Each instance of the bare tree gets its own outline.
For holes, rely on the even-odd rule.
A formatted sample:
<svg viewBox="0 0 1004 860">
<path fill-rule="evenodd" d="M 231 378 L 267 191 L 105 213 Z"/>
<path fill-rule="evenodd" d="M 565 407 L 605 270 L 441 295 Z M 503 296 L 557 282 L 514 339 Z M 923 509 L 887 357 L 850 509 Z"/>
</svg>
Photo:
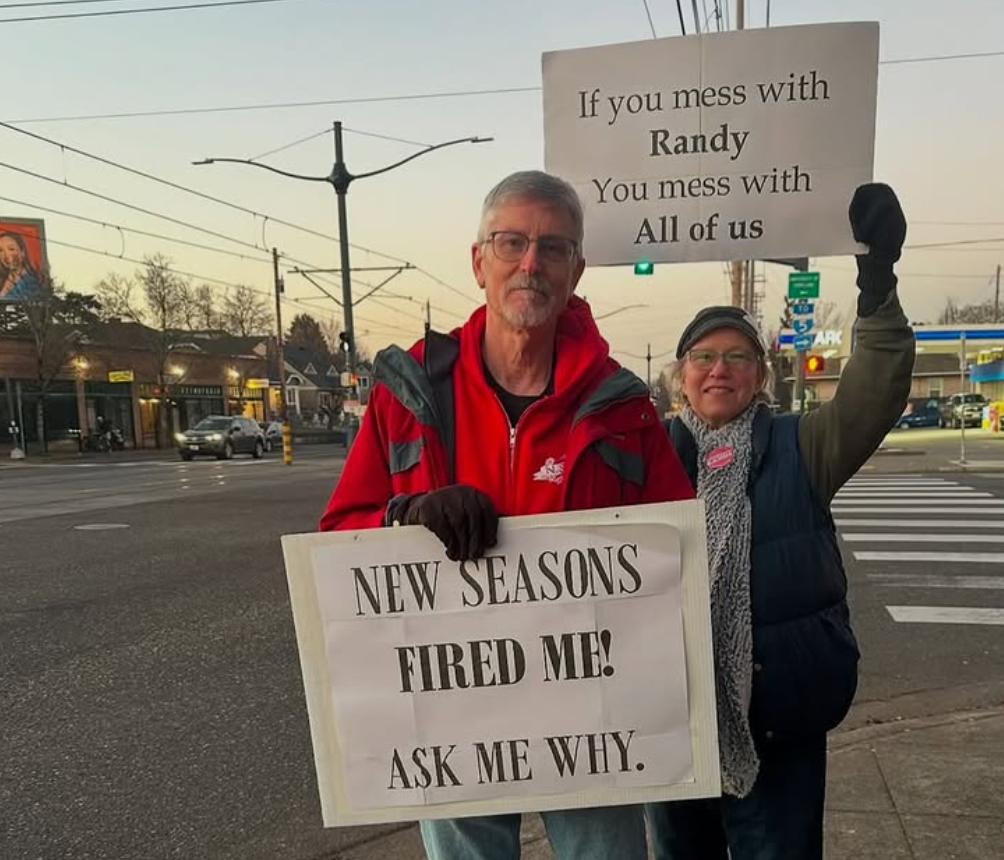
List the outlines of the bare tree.
<svg viewBox="0 0 1004 860">
<path fill-rule="evenodd" d="M 964 305 L 959 305 L 949 297 L 938 319 L 939 324 L 946 324 L 965 323 L 972 324 L 996 322 L 994 302 L 990 300 L 980 303 Z"/>
<path fill-rule="evenodd" d="M 185 283 L 184 288 L 184 299 L 182 305 L 182 312 L 186 329 L 194 331 L 213 331 L 220 329 L 221 314 L 217 307 L 215 294 L 212 287 L 207 284 L 201 284 L 197 286 Z"/>
<path fill-rule="evenodd" d="M 173 373 L 171 357 L 177 342 L 178 332 L 186 326 L 186 309 L 191 290 L 187 281 L 172 270 L 171 260 L 159 253 L 144 258 L 144 265 L 135 273 L 135 280 L 113 274 L 99 283 L 95 289 L 106 309 L 106 316 L 118 317 L 138 324 L 138 330 L 146 348 L 154 358 L 158 386 L 161 398 L 161 408 L 155 432 L 158 448 L 170 438 L 169 411 L 170 397 L 174 387 L 182 381 L 185 372 Z"/>
<path fill-rule="evenodd" d="M 47 450 L 45 411 L 46 396 L 53 382 L 70 363 L 86 333 L 86 329 L 98 319 L 98 306 L 95 297 L 66 291 L 48 279 L 28 297 L 17 303 L 15 329 L 21 329 L 29 334 L 34 348 L 35 372 L 38 394 L 36 405 L 36 433 L 43 453 Z"/>
<path fill-rule="evenodd" d="M 245 285 L 237 285 L 227 291 L 223 301 L 223 309 L 220 321 L 221 328 L 231 334 L 245 337 L 262 334 L 271 331 L 273 324 L 273 317 L 267 299 L 260 293 Z"/>
</svg>

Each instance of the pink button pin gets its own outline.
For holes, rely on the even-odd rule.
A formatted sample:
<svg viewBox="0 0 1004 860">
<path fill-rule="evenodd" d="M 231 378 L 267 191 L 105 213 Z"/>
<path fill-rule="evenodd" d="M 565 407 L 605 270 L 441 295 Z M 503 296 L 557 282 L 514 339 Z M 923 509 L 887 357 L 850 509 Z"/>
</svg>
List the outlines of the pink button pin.
<svg viewBox="0 0 1004 860">
<path fill-rule="evenodd" d="M 727 467 L 734 459 L 735 454 L 733 448 L 728 446 L 723 446 L 712 450 L 707 456 L 705 461 L 708 468 L 714 470 L 718 470 Z"/>
</svg>

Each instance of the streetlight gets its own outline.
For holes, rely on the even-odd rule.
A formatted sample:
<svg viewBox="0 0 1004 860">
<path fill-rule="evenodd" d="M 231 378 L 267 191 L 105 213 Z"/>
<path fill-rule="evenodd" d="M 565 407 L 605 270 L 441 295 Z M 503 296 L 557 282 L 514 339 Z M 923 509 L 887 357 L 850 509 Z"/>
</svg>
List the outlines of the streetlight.
<svg viewBox="0 0 1004 860">
<path fill-rule="evenodd" d="M 336 120 L 333 124 L 335 152 L 335 161 L 330 174 L 323 176 L 312 176 L 292 173 L 264 164 L 246 159 L 224 158 L 208 158 L 192 163 L 197 166 L 218 163 L 235 163 L 246 164 L 260 168 L 291 178 L 316 182 L 326 182 L 334 188 L 337 198 L 344 325 L 346 361 L 348 373 L 356 373 L 356 348 L 354 333 L 347 217 L 347 195 L 350 184 L 355 180 L 367 178 L 388 172 L 432 151 L 463 143 L 486 143 L 494 139 L 475 136 L 452 140 L 430 146 L 385 167 L 357 175 L 350 173 L 344 161 L 341 122 Z"/>
</svg>

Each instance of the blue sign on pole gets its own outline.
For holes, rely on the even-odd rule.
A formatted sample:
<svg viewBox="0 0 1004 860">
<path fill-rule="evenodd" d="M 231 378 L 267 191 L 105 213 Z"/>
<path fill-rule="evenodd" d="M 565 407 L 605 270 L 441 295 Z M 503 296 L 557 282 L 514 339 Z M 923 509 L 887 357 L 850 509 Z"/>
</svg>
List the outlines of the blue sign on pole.
<svg viewBox="0 0 1004 860">
<path fill-rule="evenodd" d="M 808 334 L 813 328 L 813 319 L 810 317 L 805 318 L 795 317 L 792 322 L 794 332 L 798 335 Z"/>
<path fill-rule="evenodd" d="M 792 313 L 795 315 L 811 315 L 814 310 L 814 303 L 807 301 L 801 301 L 792 303 Z"/>
<path fill-rule="evenodd" d="M 795 336 L 793 339 L 793 345 L 796 351 L 805 351 L 811 349 L 815 338 L 810 334 L 801 334 Z"/>
</svg>

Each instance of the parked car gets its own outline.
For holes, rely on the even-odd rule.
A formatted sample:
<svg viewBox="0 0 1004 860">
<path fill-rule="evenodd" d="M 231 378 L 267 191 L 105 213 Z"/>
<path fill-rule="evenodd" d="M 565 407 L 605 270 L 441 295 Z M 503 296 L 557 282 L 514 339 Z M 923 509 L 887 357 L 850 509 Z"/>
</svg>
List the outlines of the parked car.
<svg viewBox="0 0 1004 860">
<path fill-rule="evenodd" d="M 914 398 L 909 401 L 904 412 L 897 425 L 901 429 L 920 427 L 934 427 L 939 426 L 941 418 L 941 410 L 942 398 L 934 397 L 930 398 Z"/>
<path fill-rule="evenodd" d="M 988 404 L 983 394 L 973 393 L 951 395 L 941 406 L 940 415 L 940 426 L 945 427 L 959 428 L 964 424 L 968 426 L 980 426 L 984 407 Z"/>
<path fill-rule="evenodd" d="M 231 459 L 235 453 L 249 453 L 257 459 L 262 457 L 265 451 L 265 440 L 263 432 L 256 421 L 242 416 L 206 416 L 194 428 L 175 436 L 181 460 L 190 461 L 194 456 L 205 455 L 214 456 L 218 459 Z"/>
<path fill-rule="evenodd" d="M 273 450 L 282 448 L 282 424 L 280 421 L 258 422 L 264 435 L 266 452 L 270 452 Z"/>
</svg>

